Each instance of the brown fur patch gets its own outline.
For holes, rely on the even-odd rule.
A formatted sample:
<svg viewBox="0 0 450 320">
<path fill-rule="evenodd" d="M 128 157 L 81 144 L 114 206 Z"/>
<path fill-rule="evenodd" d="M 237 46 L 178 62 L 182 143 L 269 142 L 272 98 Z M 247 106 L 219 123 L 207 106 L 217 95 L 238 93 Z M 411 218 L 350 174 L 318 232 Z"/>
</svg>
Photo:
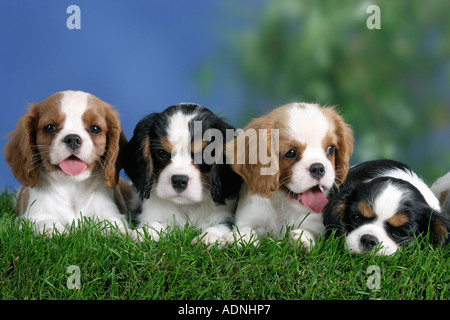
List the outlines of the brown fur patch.
<svg viewBox="0 0 450 320">
<path fill-rule="evenodd" d="M 354 144 L 353 132 L 349 126 L 345 122 L 343 117 L 338 113 L 334 107 L 324 107 L 322 110 L 324 115 L 329 121 L 332 126 L 331 131 L 333 136 L 328 137 L 328 141 L 324 140 L 324 144 L 331 142 L 334 142 L 335 150 L 334 160 L 336 176 L 336 182 L 339 186 L 345 179 L 349 169 L 349 160 L 353 152 L 353 142 Z M 323 147 L 325 148 L 329 145 Z"/>
<path fill-rule="evenodd" d="M 371 218 L 375 217 L 375 214 L 369 204 L 365 201 L 362 201 L 358 203 L 358 209 L 362 216 L 367 218 Z"/>
<path fill-rule="evenodd" d="M 171 142 L 165 137 L 163 137 L 160 142 L 162 147 L 166 152 L 170 154 L 172 153 L 174 148 Z"/>
<path fill-rule="evenodd" d="M 102 133 L 96 136 L 90 135 L 96 145 L 96 155 L 100 154 L 103 146 L 103 153 L 102 176 L 107 187 L 111 189 L 115 187 L 119 180 L 119 172 L 121 168 L 121 164 L 119 154 L 121 149 L 123 149 L 127 143 L 127 140 L 122 130 L 120 122 L 118 117 L 118 113 L 107 103 L 94 96 L 90 95 L 88 101 L 89 108 L 83 116 L 83 123 L 91 125 L 98 125 L 104 123 L 106 127 L 102 128 Z M 106 134 L 106 144 L 103 145 L 104 138 L 101 136 L 103 132 Z"/>
<path fill-rule="evenodd" d="M 191 153 L 195 153 L 202 152 L 203 149 L 207 146 L 208 142 L 204 140 L 198 139 L 200 140 L 193 141 L 191 144 Z"/>
<path fill-rule="evenodd" d="M 439 200 L 441 204 L 444 204 L 445 201 L 449 195 L 449 190 L 444 190 L 446 191 L 441 192 L 439 196 Z"/>
<path fill-rule="evenodd" d="M 346 202 L 345 200 L 341 202 L 340 202 L 335 206 L 335 210 L 339 215 L 340 219 L 343 221 L 344 219 L 346 207 Z"/>
<path fill-rule="evenodd" d="M 387 220 L 390 225 L 394 227 L 398 227 L 402 226 L 406 223 L 409 221 L 407 220 L 409 220 L 407 215 L 400 213 L 394 215 Z"/>
<path fill-rule="evenodd" d="M 41 165 L 44 165 L 45 169 L 51 170 L 52 168 L 48 161 L 49 157 L 49 148 L 52 142 L 54 135 L 45 135 L 42 130 L 44 126 L 51 124 L 61 126 L 64 120 L 60 110 L 61 93 L 56 93 L 39 103 L 35 103 L 31 104 L 28 112 L 20 118 L 16 125 L 16 129 L 10 135 L 11 139 L 6 145 L 4 151 L 7 163 L 11 167 L 13 175 L 22 185 L 27 186 L 35 187 L 38 182 Z"/>
</svg>

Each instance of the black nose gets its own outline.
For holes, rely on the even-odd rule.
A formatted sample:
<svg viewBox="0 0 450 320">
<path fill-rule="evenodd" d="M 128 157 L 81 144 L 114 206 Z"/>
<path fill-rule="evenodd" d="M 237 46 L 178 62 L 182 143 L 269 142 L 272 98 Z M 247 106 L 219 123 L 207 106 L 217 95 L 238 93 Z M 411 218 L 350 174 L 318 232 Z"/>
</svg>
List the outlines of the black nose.
<svg viewBox="0 0 450 320">
<path fill-rule="evenodd" d="M 360 239 L 361 246 L 362 246 L 365 251 L 369 251 L 373 249 L 379 242 L 377 238 L 375 236 L 368 234 L 364 234 Z"/>
<path fill-rule="evenodd" d="M 171 178 L 171 182 L 173 187 L 177 192 L 181 192 L 185 190 L 187 187 L 189 181 L 189 177 L 186 175 L 173 175 Z"/>
<path fill-rule="evenodd" d="M 73 150 L 77 149 L 77 148 L 81 147 L 82 143 L 82 139 L 79 135 L 73 134 L 69 134 L 64 138 L 64 142 L 67 146 L 69 148 Z"/>
<path fill-rule="evenodd" d="M 315 163 L 310 166 L 309 170 L 312 177 L 319 179 L 324 176 L 325 172 L 325 168 L 324 168 L 323 164 L 319 163 Z"/>
</svg>

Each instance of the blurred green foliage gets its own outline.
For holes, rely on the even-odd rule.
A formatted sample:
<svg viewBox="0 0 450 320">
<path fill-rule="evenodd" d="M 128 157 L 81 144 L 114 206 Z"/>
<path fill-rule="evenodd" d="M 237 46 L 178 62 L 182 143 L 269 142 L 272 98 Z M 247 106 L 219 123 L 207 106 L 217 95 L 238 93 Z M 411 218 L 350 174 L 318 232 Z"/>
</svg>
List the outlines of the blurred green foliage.
<svg viewBox="0 0 450 320">
<path fill-rule="evenodd" d="M 355 132 L 355 150 L 352 163 L 379 158 L 393 158 L 407 163 L 429 183 L 450 170 L 450 25 L 450 0 L 418 1 L 321 1 L 267 0 L 258 11 L 260 15 L 256 23 L 234 32 L 228 41 L 231 47 L 228 61 L 236 67 L 237 79 L 233 79 L 233 87 L 237 83 L 245 89 L 246 97 L 242 110 L 242 124 L 279 105 L 295 101 L 316 102 L 323 105 L 336 105 Z M 365 11 L 372 4 L 379 5 L 381 12 L 381 29 L 368 29 L 366 23 L 371 14 Z"/>
</svg>

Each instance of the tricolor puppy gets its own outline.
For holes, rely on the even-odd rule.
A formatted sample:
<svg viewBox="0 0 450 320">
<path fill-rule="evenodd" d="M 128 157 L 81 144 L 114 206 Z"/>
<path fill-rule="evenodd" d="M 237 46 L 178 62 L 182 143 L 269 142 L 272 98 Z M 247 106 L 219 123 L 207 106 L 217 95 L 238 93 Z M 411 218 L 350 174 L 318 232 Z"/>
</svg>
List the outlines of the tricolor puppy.
<svg viewBox="0 0 450 320">
<path fill-rule="evenodd" d="M 321 213 L 327 202 L 325 193 L 334 185 L 342 183 L 346 176 L 349 165 L 349 159 L 353 151 L 353 136 L 351 130 L 334 108 L 304 103 L 293 103 L 278 108 L 266 115 L 250 122 L 234 141 L 233 168 L 246 182 L 241 189 L 240 198 L 236 212 L 236 222 L 237 230 L 231 236 L 240 243 L 246 243 L 260 236 L 271 234 L 275 236 L 284 236 L 287 228 L 291 228 L 290 235 L 296 243 L 303 243 L 307 248 L 316 241 L 318 234 L 324 231 Z M 257 154 L 256 161 L 251 159 Z M 231 150 L 227 146 L 227 153 Z"/>
<path fill-rule="evenodd" d="M 127 227 L 127 211 L 126 200 L 132 193 L 131 187 L 124 182 L 119 183 L 119 166 L 117 162 L 120 147 L 126 143 L 117 114 L 110 105 L 87 93 L 79 91 L 64 91 L 52 95 L 40 103 L 32 103 L 27 114 L 20 118 L 14 131 L 10 134 L 11 138 L 4 150 L 6 158 L 14 176 L 22 185 L 17 198 L 16 213 L 19 217 L 34 220 L 37 233 L 47 232 L 50 236 L 54 227 L 61 233 L 73 222 L 77 223 L 81 215 L 109 221 L 123 227 Z"/>
<path fill-rule="evenodd" d="M 183 103 L 172 106 L 160 113 L 150 114 L 138 123 L 124 153 L 124 168 L 143 200 L 141 214 L 137 216 L 140 228 L 145 228 L 154 240 L 158 242 L 161 231 L 173 226 L 184 227 L 188 224 L 202 230 L 201 240 L 207 244 L 224 243 L 224 236 L 228 235 L 234 219 L 234 213 L 241 180 L 226 163 L 223 152 L 227 130 L 235 131 L 231 126 L 208 109 L 196 104 Z"/>
<path fill-rule="evenodd" d="M 405 164 L 390 160 L 376 160 L 363 163 L 350 168 L 346 181 L 338 189 L 334 189 L 329 196 L 329 202 L 323 213 L 324 221 L 327 230 L 326 237 L 330 236 L 335 229 L 335 236 L 346 235 L 346 247 L 354 253 L 358 254 L 370 251 L 379 246 L 381 250 L 375 251 L 380 255 L 390 255 L 396 252 L 403 243 L 411 242 L 416 236 L 429 233 L 429 242 L 437 247 L 441 242 L 448 243 L 449 221 L 447 216 L 441 213 L 439 202 L 427 185 Z"/>
</svg>

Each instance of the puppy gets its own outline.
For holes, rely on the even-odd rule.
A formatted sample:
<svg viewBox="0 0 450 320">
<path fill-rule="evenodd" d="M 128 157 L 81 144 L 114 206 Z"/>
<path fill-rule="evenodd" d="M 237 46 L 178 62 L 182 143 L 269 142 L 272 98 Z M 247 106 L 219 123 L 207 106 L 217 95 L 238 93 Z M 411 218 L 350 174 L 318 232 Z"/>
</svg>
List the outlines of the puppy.
<svg viewBox="0 0 450 320">
<path fill-rule="evenodd" d="M 353 136 L 351 130 L 334 108 L 304 103 L 293 103 L 278 108 L 264 116 L 251 121 L 233 141 L 234 146 L 226 148 L 230 158 L 234 159 L 232 167 L 244 180 L 236 213 L 236 231 L 228 237 L 228 241 L 238 240 L 238 244 L 245 244 L 258 237 L 272 233 L 276 236 L 284 236 L 288 227 L 295 243 L 303 243 L 307 249 L 314 244 L 319 233 L 324 231 L 321 213 L 327 201 L 325 193 L 334 185 L 339 184 L 345 179 L 349 165 L 349 159 L 353 151 Z M 252 161 L 252 157 L 259 156 Z"/>
<path fill-rule="evenodd" d="M 127 143 L 116 113 L 110 105 L 87 93 L 79 91 L 66 91 L 56 93 L 39 103 L 33 103 L 26 114 L 19 119 L 15 130 L 10 134 L 11 140 L 5 145 L 4 154 L 14 176 L 22 185 L 17 197 L 16 214 L 21 218 L 35 222 L 36 233 L 47 233 L 51 236 L 54 228 L 62 232 L 74 222 L 78 224 L 80 216 L 93 217 L 115 223 L 121 227 L 127 227 L 127 208 L 126 201 L 132 194 L 131 186 L 124 182 L 118 184 L 120 167 L 117 161 L 120 147 Z"/>
<path fill-rule="evenodd" d="M 431 188 L 431 189 L 438 199 L 439 199 L 442 211 L 443 212 L 449 214 L 450 214 L 450 172 L 448 172 L 448 173 L 434 182 Z"/>
<path fill-rule="evenodd" d="M 230 227 L 234 220 L 234 213 L 241 180 L 226 163 L 223 151 L 228 129 L 233 134 L 233 127 L 206 108 L 196 104 L 181 103 L 170 107 L 160 113 L 153 113 L 143 119 L 137 124 L 132 137 L 124 152 L 124 168 L 142 199 L 142 212 L 138 217 L 139 227 L 146 229 L 154 240 L 158 242 L 160 233 L 171 226 L 184 227 L 189 224 L 202 230 L 200 238 L 203 243 L 210 245 L 215 243 L 224 244 L 224 237 L 231 231 Z"/>
<path fill-rule="evenodd" d="M 346 181 L 339 188 L 335 188 L 330 194 L 330 200 L 323 213 L 327 239 L 335 230 L 335 236 L 346 235 L 346 247 L 354 253 L 359 254 L 373 250 L 376 246 L 383 246 L 376 254 L 380 255 L 390 255 L 396 252 L 402 244 L 410 242 L 418 235 L 429 233 L 429 239 L 430 243 L 437 246 L 443 241 L 445 246 L 448 242 L 449 221 L 447 216 L 441 213 L 438 200 L 424 182 L 405 164 L 390 160 L 376 160 L 363 163 L 350 168 Z"/>
</svg>

